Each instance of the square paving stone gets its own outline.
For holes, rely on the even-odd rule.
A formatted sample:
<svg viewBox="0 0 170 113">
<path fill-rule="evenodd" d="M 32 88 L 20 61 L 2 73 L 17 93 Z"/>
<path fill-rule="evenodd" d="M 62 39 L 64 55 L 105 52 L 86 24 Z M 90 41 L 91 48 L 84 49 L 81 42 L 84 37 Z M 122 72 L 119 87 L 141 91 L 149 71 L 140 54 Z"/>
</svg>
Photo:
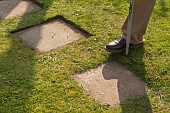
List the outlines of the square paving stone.
<svg viewBox="0 0 170 113">
<path fill-rule="evenodd" d="M 39 9 L 41 8 L 36 4 L 29 0 L 3 0 L 1 1 L 0 2 L 0 19 L 7 19 L 12 18 L 23 15 L 26 13 Z"/>
<path fill-rule="evenodd" d="M 39 54 L 53 51 L 57 49 L 58 48 L 71 43 L 85 38 L 85 35 L 77 29 L 71 26 L 71 25 L 60 19 L 55 19 L 53 20 L 52 20 L 43 24 L 42 24 L 28 28 L 24 30 L 19 31 L 14 33 L 14 35 L 18 38 L 24 43 L 30 47 L 31 49 L 35 51 Z"/>
<path fill-rule="evenodd" d="M 91 98 L 104 104 L 108 105 L 112 107 L 116 105 L 121 104 L 124 100 L 133 98 L 140 95 L 146 94 L 146 90 L 145 83 L 135 76 L 135 74 L 130 71 L 129 70 L 114 62 L 110 62 L 110 63 L 105 64 L 95 69 L 92 69 L 84 73 L 74 76 L 74 78 L 77 82 L 79 86 L 83 87 L 85 91 L 89 94 Z"/>
</svg>

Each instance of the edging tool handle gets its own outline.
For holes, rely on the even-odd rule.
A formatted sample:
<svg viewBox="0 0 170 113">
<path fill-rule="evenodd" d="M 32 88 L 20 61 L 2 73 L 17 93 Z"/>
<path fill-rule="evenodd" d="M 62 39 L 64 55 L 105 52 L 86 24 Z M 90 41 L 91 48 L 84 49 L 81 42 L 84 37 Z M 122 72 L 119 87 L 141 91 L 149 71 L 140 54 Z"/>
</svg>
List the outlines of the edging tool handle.
<svg viewBox="0 0 170 113">
<path fill-rule="evenodd" d="M 129 51 L 129 47 L 131 35 L 132 27 L 132 22 L 133 18 L 132 20 L 133 16 L 134 2 L 134 0 L 130 0 L 129 12 L 128 17 L 128 21 L 127 32 L 126 45 L 126 55 L 128 55 Z"/>
</svg>

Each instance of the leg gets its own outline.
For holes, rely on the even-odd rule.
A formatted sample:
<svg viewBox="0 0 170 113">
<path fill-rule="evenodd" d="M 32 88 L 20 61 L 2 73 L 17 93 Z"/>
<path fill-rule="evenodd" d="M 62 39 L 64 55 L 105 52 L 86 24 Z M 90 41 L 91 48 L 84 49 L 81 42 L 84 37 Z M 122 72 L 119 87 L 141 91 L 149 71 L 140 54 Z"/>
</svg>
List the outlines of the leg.
<svg viewBox="0 0 170 113">
<path fill-rule="evenodd" d="M 131 35 L 130 48 L 135 48 L 140 46 L 141 45 L 142 45 L 144 39 L 143 38 L 143 37 L 146 32 L 147 27 L 148 25 L 149 19 L 153 10 L 154 6 L 156 2 L 156 0 L 134 0 L 135 4 L 134 5 L 134 12 L 133 17 L 132 28 Z M 117 53 L 124 52 L 126 48 L 126 44 L 127 28 L 128 20 L 126 19 L 122 27 L 122 38 L 118 40 L 116 40 L 112 42 L 107 45 L 106 46 L 106 50 L 110 52 Z"/>
<path fill-rule="evenodd" d="M 138 44 L 143 43 L 143 37 L 146 32 L 147 27 L 148 25 L 149 19 L 153 10 L 154 6 L 156 2 L 156 0 L 135 0 L 134 8 L 134 12 L 132 25 L 131 40 L 131 44 L 136 44 L 134 45 Z M 122 37 L 126 39 L 127 33 L 127 25 L 128 21 L 126 18 L 126 21 L 125 21 L 123 26 L 122 27 L 123 36 Z"/>
</svg>

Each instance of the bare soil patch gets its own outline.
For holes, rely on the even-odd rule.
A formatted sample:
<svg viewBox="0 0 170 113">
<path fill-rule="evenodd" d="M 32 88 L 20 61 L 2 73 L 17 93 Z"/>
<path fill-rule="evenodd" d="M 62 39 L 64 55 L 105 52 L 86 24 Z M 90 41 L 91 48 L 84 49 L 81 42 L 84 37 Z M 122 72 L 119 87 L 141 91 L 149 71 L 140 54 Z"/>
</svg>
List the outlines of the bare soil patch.
<svg viewBox="0 0 170 113">
<path fill-rule="evenodd" d="M 84 39 L 86 36 L 81 32 L 77 29 L 73 27 L 64 21 L 60 19 L 54 19 L 56 20 L 52 20 L 43 24 L 42 24 L 21 30 L 14 33 L 13 34 L 24 43 L 30 47 L 33 50 L 37 53 L 40 54 L 53 51 L 63 46 L 79 40 L 82 39 Z"/>
<path fill-rule="evenodd" d="M 124 101 L 124 100 L 133 98 L 140 95 L 146 94 L 146 92 L 145 83 L 135 76 L 135 74 L 130 71 L 129 70 L 114 62 L 109 62 L 111 63 L 108 63 L 98 67 L 97 69 L 92 69 L 84 73 L 77 75 L 74 77 L 78 84 L 83 87 L 85 91 L 89 94 L 91 98 L 104 104 L 106 104 L 112 106 L 117 105 Z"/>
<path fill-rule="evenodd" d="M 29 0 L 3 0 L 1 1 L 0 2 L 0 19 L 7 19 L 12 18 L 23 15 L 26 13 L 39 9 L 41 8 L 36 4 L 33 2 Z"/>
</svg>

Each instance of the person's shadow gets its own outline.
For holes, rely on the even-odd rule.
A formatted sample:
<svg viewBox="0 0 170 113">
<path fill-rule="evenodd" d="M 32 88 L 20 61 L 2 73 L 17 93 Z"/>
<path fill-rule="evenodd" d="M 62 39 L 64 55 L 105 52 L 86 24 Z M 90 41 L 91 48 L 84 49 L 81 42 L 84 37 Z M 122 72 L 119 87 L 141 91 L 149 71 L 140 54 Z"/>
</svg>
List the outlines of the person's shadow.
<svg viewBox="0 0 170 113">
<path fill-rule="evenodd" d="M 118 93 L 119 97 L 119 101 L 122 108 L 122 112 L 125 113 L 135 113 L 139 112 L 144 113 L 152 112 L 152 110 L 150 102 L 146 92 L 146 87 L 145 83 L 136 76 L 130 71 L 126 69 L 127 68 L 122 69 L 122 66 L 116 63 L 112 62 L 108 63 L 107 62 L 102 71 L 103 77 L 106 80 L 116 79 L 118 81 L 117 84 Z M 138 54 L 138 56 L 134 57 L 129 57 L 129 59 L 131 62 L 131 68 L 134 69 L 135 72 L 139 70 L 137 69 L 139 68 L 140 72 L 142 72 L 140 76 L 144 80 L 146 74 L 145 71 L 145 67 L 143 61 L 142 63 L 142 59 L 144 52 L 144 47 L 142 47 L 136 50 L 131 50 L 133 51 L 129 54 L 132 56 L 133 56 L 136 54 Z M 112 53 L 109 59 L 114 59 L 115 62 L 117 59 L 116 57 L 117 55 Z M 139 67 L 137 67 L 138 65 Z M 136 96 L 137 95 L 139 96 Z"/>
<path fill-rule="evenodd" d="M 23 44 L 15 37 L 11 35 L 11 31 L 12 32 L 21 28 L 28 27 L 23 23 L 28 23 L 26 24 L 31 25 L 31 23 L 34 19 L 34 22 L 42 20 L 44 17 L 48 8 L 52 2 L 51 0 L 48 2 L 48 6 L 45 7 L 44 10 L 38 11 L 34 13 L 31 15 L 30 14 L 22 16 L 19 22 L 17 20 L 16 24 L 12 25 L 8 24 L 8 26 L 12 26 L 11 29 L 7 28 L 7 29 L 4 28 L 6 32 L 2 31 L 2 35 L 0 30 L 0 35 L 1 39 L 0 40 L 2 45 L 0 47 L 2 47 L 0 50 L 0 91 L 1 95 L 0 100 L 0 112 L 6 113 L 9 112 L 14 112 L 12 113 L 19 112 L 27 112 L 31 110 L 28 106 L 28 101 L 32 95 L 32 94 L 35 89 L 34 85 L 35 83 L 38 79 L 36 76 L 35 66 L 36 60 L 34 59 L 35 53 L 33 52 L 27 47 Z M 12 6 L 3 14 L 3 19 L 7 18 L 9 13 L 13 11 L 18 4 L 19 4 L 21 0 L 17 0 L 19 1 L 14 2 Z M 28 12 L 32 6 L 28 5 L 25 8 L 25 12 Z M 11 21 L 10 23 L 14 22 L 15 24 L 15 20 L 11 19 L 7 20 L 4 21 L 6 22 Z M 36 15 L 37 13 L 41 13 L 41 16 L 37 17 L 32 15 Z M 41 35 L 41 31 L 37 31 L 37 35 Z M 28 20 L 31 19 L 32 21 Z M 9 1 L 10 2 L 13 0 Z M 37 43 L 38 45 L 38 40 Z"/>
</svg>

